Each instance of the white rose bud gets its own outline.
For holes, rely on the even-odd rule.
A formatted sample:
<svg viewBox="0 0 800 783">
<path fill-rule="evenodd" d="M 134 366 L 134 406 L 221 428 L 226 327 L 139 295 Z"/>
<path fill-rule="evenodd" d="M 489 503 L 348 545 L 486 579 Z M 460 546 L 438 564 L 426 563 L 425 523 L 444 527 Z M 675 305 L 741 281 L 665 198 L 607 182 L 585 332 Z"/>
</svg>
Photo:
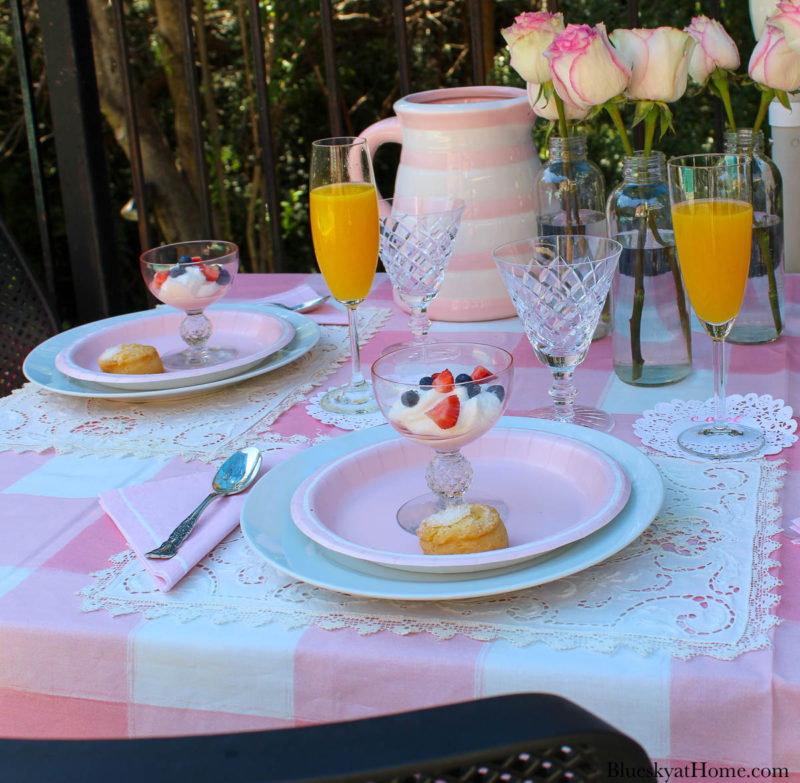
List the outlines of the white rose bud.
<svg viewBox="0 0 800 783">
<path fill-rule="evenodd" d="M 541 85 L 533 83 L 528 83 L 527 88 L 528 99 L 533 110 L 536 115 L 544 119 L 551 120 L 559 120 L 557 107 L 555 99 L 553 95 L 547 96 L 541 91 Z M 588 112 L 588 108 L 583 110 L 569 102 L 563 101 L 566 120 L 580 120 L 584 118 Z"/>
<path fill-rule="evenodd" d="M 749 76 L 756 82 L 772 89 L 790 92 L 800 88 L 800 57 L 790 47 L 782 31 L 768 23 L 763 29 L 761 37 L 752 52 L 748 69 Z"/>
<path fill-rule="evenodd" d="M 691 56 L 689 64 L 689 74 L 692 79 L 699 84 L 704 84 L 716 68 L 732 71 L 736 70 L 740 64 L 740 58 L 737 46 L 720 22 L 702 15 L 692 19 L 691 23 L 685 30 L 694 40 L 696 44 Z"/>
<path fill-rule="evenodd" d="M 526 82 L 540 84 L 551 81 L 549 65 L 543 54 L 550 45 L 554 37 L 564 29 L 563 17 L 561 13 L 552 14 L 545 12 L 525 12 L 516 17 L 514 24 L 500 31 L 507 43 L 510 54 L 510 64 Z"/>
<path fill-rule="evenodd" d="M 749 9 L 752 27 L 756 40 L 760 39 L 767 19 L 776 12 L 777 5 L 779 0 L 749 0 Z"/>
<path fill-rule="evenodd" d="M 562 33 L 556 36 L 545 54 L 550 61 L 550 69 L 555 90 L 565 103 L 569 103 L 581 111 L 587 111 L 594 106 L 600 105 L 622 93 L 630 78 L 630 69 L 618 56 L 608 39 L 604 25 L 600 23 L 593 28 L 586 25 L 568 25 Z"/>
<path fill-rule="evenodd" d="M 777 13 L 768 18 L 767 23 L 779 29 L 784 35 L 786 42 L 793 51 L 800 53 L 800 4 L 800 0 L 797 2 L 791 1 L 779 2 L 777 6 Z"/>
<path fill-rule="evenodd" d="M 625 94 L 631 99 L 638 100 L 660 101 L 670 103 L 680 99 L 687 87 L 689 63 L 696 42 L 688 33 L 671 27 L 660 27 L 653 29 L 617 29 L 611 35 L 611 41 L 631 68 L 632 76 Z"/>
</svg>

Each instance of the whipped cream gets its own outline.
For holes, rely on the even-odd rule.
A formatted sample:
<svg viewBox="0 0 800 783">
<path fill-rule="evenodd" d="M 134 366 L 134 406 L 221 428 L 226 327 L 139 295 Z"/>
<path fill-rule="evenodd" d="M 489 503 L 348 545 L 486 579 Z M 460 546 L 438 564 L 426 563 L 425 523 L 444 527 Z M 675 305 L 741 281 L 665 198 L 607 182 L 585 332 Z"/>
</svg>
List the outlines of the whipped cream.
<svg viewBox="0 0 800 783">
<path fill-rule="evenodd" d="M 208 281 L 199 266 L 187 266 L 185 273 L 175 277 L 167 277 L 157 294 L 158 298 L 164 303 L 185 310 L 202 309 L 218 299 L 226 291 L 227 285 L 219 285 L 213 281 Z"/>
<path fill-rule="evenodd" d="M 413 406 L 407 407 L 398 399 L 391 408 L 388 415 L 389 420 L 414 435 L 449 439 L 475 432 L 481 432 L 489 428 L 500 415 L 502 403 L 496 395 L 484 389 L 474 397 L 468 397 L 467 386 L 459 386 L 449 393 L 443 393 L 433 389 L 420 391 L 419 401 Z M 425 414 L 451 394 L 457 395 L 460 402 L 460 412 L 456 424 L 451 428 L 443 429 Z"/>
<path fill-rule="evenodd" d="M 432 514 L 423 521 L 421 525 L 440 527 L 453 525 L 457 523 L 462 519 L 470 514 L 472 510 L 472 505 L 468 503 L 461 503 L 443 509 Z"/>
</svg>

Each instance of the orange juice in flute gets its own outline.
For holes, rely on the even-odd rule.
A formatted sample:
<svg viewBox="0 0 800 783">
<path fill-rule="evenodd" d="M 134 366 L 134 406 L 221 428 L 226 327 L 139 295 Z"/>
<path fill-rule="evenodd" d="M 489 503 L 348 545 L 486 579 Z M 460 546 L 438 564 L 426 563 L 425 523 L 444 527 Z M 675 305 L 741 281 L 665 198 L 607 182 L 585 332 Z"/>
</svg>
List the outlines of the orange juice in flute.
<svg viewBox="0 0 800 783">
<path fill-rule="evenodd" d="M 725 154 L 699 154 L 670 159 L 668 169 L 673 224 L 679 263 L 689 298 L 696 313 L 713 342 L 714 398 L 713 421 L 696 423 L 678 435 L 677 442 L 687 453 L 715 459 L 734 458 L 757 452 L 765 442 L 762 430 L 737 421 L 729 422 L 726 411 L 724 343 L 742 303 L 749 268 L 753 217 L 750 160 L 747 155 Z"/>
<path fill-rule="evenodd" d="M 357 137 L 336 137 L 313 142 L 310 182 L 310 214 L 314 251 L 321 271 L 334 297 L 347 307 L 351 346 L 352 376 L 348 385 L 328 391 L 320 401 L 321 407 L 335 413 L 364 415 L 378 410 L 370 382 L 364 378 L 361 368 L 357 329 L 357 305 L 367 297 L 376 271 L 379 247 L 378 199 L 369 151 L 365 140 Z"/>
<path fill-rule="evenodd" d="M 673 209 L 673 223 L 677 242 L 680 242 L 680 264 L 685 284 L 695 311 L 699 318 L 711 324 L 722 324 L 734 319 L 742 303 L 749 266 L 749 254 L 753 217 L 752 205 L 741 200 L 700 200 L 680 203 Z"/>
<path fill-rule="evenodd" d="M 340 183 L 314 188 L 310 194 L 310 207 L 312 234 L 315 252 L 320 269 L 334 297 L 341 302 L 361 301 L 367 296 L 375 275 L 380 237 L 375 229 L 378 224 L 378 209 L 377 194 L 374 185 L 366 183 Z"/>
</svg>

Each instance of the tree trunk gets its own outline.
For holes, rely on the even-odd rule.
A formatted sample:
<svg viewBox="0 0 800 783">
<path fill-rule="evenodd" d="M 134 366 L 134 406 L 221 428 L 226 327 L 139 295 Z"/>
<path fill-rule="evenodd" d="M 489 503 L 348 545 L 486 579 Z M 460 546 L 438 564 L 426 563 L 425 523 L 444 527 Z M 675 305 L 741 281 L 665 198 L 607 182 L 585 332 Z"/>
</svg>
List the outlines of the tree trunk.
<svg viewBox="0 0 800 783">
<path fill-rule="evenodd" d="M 133 88 L 144 176 L 152 209 L 165 241 L 172 242 L 200 236 L 202 229 L 201 213 L 192 180 L 194 172 L 193 159 L 190 146 L 187 155 L 185 133 L 179 137 L 179 151 L 177 159 L 150 106 L 142 97 L 142 86 L 134 83 Z M 130 142 L 126 120 L 124 93 L 118 63 L 119 56 L 113 21 L 113 11 L 105 0 L 89 0 L 93 39 L 94 55 L 101 109 L 115 136 L 126 155 L 130 158 Z M 169 24 L 179 25 L 177 14 L 167 14 L 159 20 L 159 30 L 165 30 Z M 175 102 L 176 132 L 179 115 L 188 124 L 187 114 Z M 181 57 L 176 53 L 172 62 L 180 65 L 180 73 L 183 73 Z M 179 39 L 179 28 L 171 32 L 169 40 Z M 168 0 L 168 4 L 175 6 L 173 0 Z M 174 72 L 167 79 L 176 78 Z M 171 92 L 178 84 L 172 83 Z"/>
</svg>

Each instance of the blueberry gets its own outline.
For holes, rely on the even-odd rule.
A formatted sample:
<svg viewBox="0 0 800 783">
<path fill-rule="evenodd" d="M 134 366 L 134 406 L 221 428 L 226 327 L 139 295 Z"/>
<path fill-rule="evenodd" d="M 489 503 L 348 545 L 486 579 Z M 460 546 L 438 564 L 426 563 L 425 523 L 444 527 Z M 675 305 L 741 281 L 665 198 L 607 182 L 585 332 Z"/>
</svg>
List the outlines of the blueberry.
<svg viewBox="0 0 800 783">
<path fill-rule="evenodd" d="M 186 269 L 180 265 L 178 265 L 171 268 L 169 274 L 170 277 L 175 278 L 182 275 L 186 273 Z"/>
<path fill-rule="evenodd" d="M 419 394 L 414 390 L 407 390 L 401 397 L 401 401 L 404 406 L 409 407 L 413 407 L 418 403 L 419 399 Z"/>
<path fill-rule="evenodd" d="M 187 255 L 184 255 L 179 258 L 178 263 L 178 264 L 183 265 L 188 265 L 192 263 L 192 261 L 191 256 Z"/>
<path fill-rule="evenodd" d="M 475 396 L 481 392 L 481 388 L 480 384 L 476 383 L 472 383 L 471 385 L 467 387 L 467 392 L 469 399 Z M 503 388 L 501 387 L 495 387 L 498 388 Z"/>
<path fill-rule="evenodd" d="M 216 281 L 218 285 L 224 285 L 229 283 L 231 279 L 230 272 L 229 274 L 228 270 L 224 268 L 220 270 L 219 275 Z"/>
<path fill-rule="evenodd" d="M 486 392 L 495 394 L 500 401 L 502 402 L 505 396 L 505 388 L 501 385 L 492 385 L 487 388 Z"/>
<path fill-rule="evenodd" d="M 472 381 L 471 375 L 465 373 L 461 373 L 455 377 L 455 383 L 468 383 Z"/>
<path fill-rule="evenodd" d="M 433 379 L 429 376 L 425 376 L 420 379 L 419 383 L 420 387 L 427 388 L 432 387 L 433 383 Z"/>
</svg>

